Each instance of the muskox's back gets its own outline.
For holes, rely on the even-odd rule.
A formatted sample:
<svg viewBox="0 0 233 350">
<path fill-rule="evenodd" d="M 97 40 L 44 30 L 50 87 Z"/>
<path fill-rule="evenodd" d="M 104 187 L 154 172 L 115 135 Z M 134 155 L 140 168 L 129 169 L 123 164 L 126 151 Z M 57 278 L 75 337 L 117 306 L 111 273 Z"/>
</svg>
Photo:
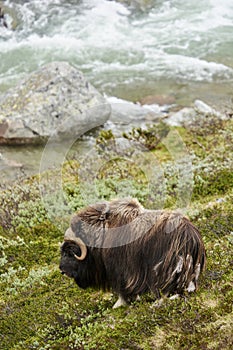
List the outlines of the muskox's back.
<svg viewBox="0 0 233 350">
<path fill-rule="evenodd" d="M 89 286 L 107 289 L 111 289 L 119 294 L 123 300 L 128 300 L 148 291 L 152 292 L 157 296 L 164 294 L 182 293 L 186 291 L 194 291 L 197 287 L 197 282 L 200 274 L 204 268 L 206 258 L 204 245 L 198 229 L 184 216 L 175 212 L 151 210 L 146 210 L 134 199 L 121 199 L 108 202 L 94 204 L 78 212 L 73 218 L 71 224 L 71 230 L 75 237 L 79 237 L 86 247 L 86 256 L 83 261 L 71 263 L 68 257 L 67 263 L 73 271 L 68 274 L 73 275 L 77 283 L 81 286 Z M 66 250 L 69 244 L 74 244 L 75 238 L 66 238 Z M 62 263 L 63 270 L 66 270 L 66 263 Z"/>
<path fill-rule="evenodd" d="M 112 238 L 115 248 L 103 251 L 104 259 L 106 263 L 107 274 L 112 278 L 111 282 L 117 292 L 121 295 L 124 288 L 124 295 L 128 297 L 144 293 L 150 291 L 156 295 L 165 294 L 167 295 L 175 293 L 182 294 L 185 290 L 194 291 L 197 287 L 197 283 L 200 273 L 204 269 L 206 257 L 204 245 L 200 234 L 197 228 L 185 217 L 178 213 L 163 211 L 144 210 L 128 225 L 119 230 L 119 234 L 123 236 L 120 240 L 116 237 Z M 128 244 L 116 247 L 117 241 L 123 242 L 126 235 L 125 240 L 131 239 Z"/>
</svg>

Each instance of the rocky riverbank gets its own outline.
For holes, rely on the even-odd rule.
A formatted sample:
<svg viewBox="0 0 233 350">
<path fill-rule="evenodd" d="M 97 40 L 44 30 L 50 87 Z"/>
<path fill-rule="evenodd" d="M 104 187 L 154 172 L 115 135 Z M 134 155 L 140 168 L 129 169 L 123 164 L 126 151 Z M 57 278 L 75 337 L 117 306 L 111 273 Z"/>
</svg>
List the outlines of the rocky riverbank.
<svg viewBox="0 0 233 350">
<path fill-rule="evenodd" d="M 44 146 L 48 140 L 56 142 L 56 149 L 58 153 L 64 148 L 63 141 L 70 140 L 70 144 L 74 143 L 76 150 L 81 153 L 90 151 L 100 130 L 112 130 L 116 137 L 121 137 L 123 132 L 128 132 L 134 127 L 145 127 L 161 121 L 170 126 L 184 126 L 196 119 L 202 120 L 209 116 L 215 116 L 220 120 L 228 119 L 232 116 L 230 106 L 226 109 L 220 108 L 221 112 L 200 100 L 196 100 L 189 106 L 180 106 L 173 95 L 150 95 L 135 103 L 114 97 L 102 96 L 85 78 L 77 69 L 64 62 L 55 62 L 44 66 L 37 71 L 31 74 L 24 80 L 1 96 L 0 117 L 0 149 L 1 157 L 0 168 L 2 172 L 2 182 L 6 180 L 12 181 L 23 174 L 30 175 L 38 173 Z M 88 136 L 82 137 L 87 131 L 91 132 Z"/>
</svg>

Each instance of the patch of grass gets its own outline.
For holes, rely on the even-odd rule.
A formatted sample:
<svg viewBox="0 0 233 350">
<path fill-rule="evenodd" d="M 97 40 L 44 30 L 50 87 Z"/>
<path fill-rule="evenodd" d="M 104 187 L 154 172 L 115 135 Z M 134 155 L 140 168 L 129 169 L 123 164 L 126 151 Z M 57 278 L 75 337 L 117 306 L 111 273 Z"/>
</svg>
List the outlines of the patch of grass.
<svg viewBox="0 0 233 350">
<path fill-rule="evenodd" d="M 221 169 L 214 172 L 209 173 L 205 172 L 202 172 L 197 174 L 195 178 L 195 184 L 194 188 L 193 193 L 194 198 L 197 199 L 203 197 L 214 195 L 223 195 L 233 188 L 233 170 L 231 169 Z"/>
</svg>

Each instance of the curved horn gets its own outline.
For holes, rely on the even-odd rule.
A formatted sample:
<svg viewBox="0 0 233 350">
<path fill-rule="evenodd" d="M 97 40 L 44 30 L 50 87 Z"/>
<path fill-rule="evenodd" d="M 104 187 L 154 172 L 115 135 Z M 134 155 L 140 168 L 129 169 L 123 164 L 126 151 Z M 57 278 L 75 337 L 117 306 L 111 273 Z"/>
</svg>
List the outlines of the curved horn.
<svg viewBox="0 0 233 350">
<path fill-rule="evenodd" d="M 68 228 L 65 233 L 64 240 L 65 241 L 72 241 L 76 243 L 79 247 L 81 251 L 81 255 L 79 256 L 78 257 L 75 253 L 74 255 L 77 260 L 84 260 L 87 254 L 87 248 L 85 244 L 81 239 L 81 238 L 75 236 L 75 234 L 72 230 L 71 228 Z"/>
</svg>

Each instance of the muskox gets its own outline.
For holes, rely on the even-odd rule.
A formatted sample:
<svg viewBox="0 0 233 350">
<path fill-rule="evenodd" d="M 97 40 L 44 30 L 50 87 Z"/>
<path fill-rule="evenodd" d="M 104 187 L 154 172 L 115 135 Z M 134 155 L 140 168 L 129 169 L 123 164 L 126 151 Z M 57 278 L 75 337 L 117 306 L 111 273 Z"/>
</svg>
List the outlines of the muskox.
<svg viewBox="0 0 233 350">
<path fill-rule="evenodd" d="M 107 291 L 111 290 L 118 294 L 119 298 L 114 307 L 124 305 L 144 293 L 151 292 L 158 298 L 175 294 L 182 294 L 186 291 L 190 292 L 196 289 L 199 276 L 205 266 L 206 257 L 204 245 L 199 231 L 186 217 L 175 211 L 171 212 L 163 210 L 146 210 L 136 199 L 125 198 L 93 204 L 76 213 L 72 218 L 70 227 L 66 231 L 61 249 L 60 269 L 62 273 L 74 279 L 80 288 L 94 287 Z"/>
</svg>

